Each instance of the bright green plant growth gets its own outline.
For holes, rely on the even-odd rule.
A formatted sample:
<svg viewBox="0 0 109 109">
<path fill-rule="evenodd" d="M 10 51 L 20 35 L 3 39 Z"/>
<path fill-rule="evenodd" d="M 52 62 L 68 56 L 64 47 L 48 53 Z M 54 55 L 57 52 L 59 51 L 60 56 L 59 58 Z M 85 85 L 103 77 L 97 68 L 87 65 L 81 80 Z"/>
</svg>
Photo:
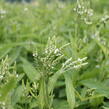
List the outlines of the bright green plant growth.
<svg viewBox="0 0 109 109">
<path fill-rule="evenodd" d="M 68 71 L 76 68 L 76 69 L 82 66 L 87 65 L 87 61 L 86 64 L 84 61 L 88 58 L 79 59 L 76 61 L 72 61 L 72 58 L 70 58 L 66 60 L 64 55 L 61 51 L 67 44 L 59 48 L 56 47 L 56 40 L 54 36 L 53 38 L 48 40 L 48 44 L 43 53 L 37 53 L 37 52 L 34 54 L 35 58 L 36 65 L 37 70 L 40 74 L 39 87 L 38 104 L 40 109 L 52 109 L 53 95 L 53 91 L 56 83 L 59 77 L 60 77 L 63 73 L 65 78 L 66 84 L 65 82 L 66 87 L 67 99 L 70 107 L 73 109 L 75 105 L 75 96 L 74 89 L 72 83 L 73 82 L 70 82 L 68 77 L 71 77 L 65 72 L 69 72 Z"/>
<path fill-rule="evenodd" d="M 109 4 L 108 0 L 78 0 L 71 3 L 61 2 L 55 1 L 46 4 L 42 1 L 28 4 L 13 4 L 7 3 L 2 0 L 0 2 L 0 109 L 108 109 L 109 107 L 109 54 Z"/>
</svg>

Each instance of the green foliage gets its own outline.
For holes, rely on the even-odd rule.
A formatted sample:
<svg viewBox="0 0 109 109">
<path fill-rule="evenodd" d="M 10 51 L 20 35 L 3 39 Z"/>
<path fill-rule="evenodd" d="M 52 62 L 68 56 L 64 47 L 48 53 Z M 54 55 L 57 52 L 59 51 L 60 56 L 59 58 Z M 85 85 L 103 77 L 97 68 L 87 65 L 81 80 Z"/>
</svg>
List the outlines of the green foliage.
<svg viewBox="0 0 109 109">
<path fill-rule="evenodd" d="M 77 2 L 70 3 L 55 1 L 47 3 L 43 1 L 36 1 L 32 3 L 28 4 L 20 4 L 15 3 L 13 4 L 7 3 L 2 0 L 0 3 L 0 109 L 65 109 L 109 109 L 109 102 L 108 104 L 109 97 L 109 87 L 108 89 L 109 81 L 109 17 L 109 4 L 108 0 L 96 0 L 92 1 L 82 0 L 77 0 Z"/>
</svg>

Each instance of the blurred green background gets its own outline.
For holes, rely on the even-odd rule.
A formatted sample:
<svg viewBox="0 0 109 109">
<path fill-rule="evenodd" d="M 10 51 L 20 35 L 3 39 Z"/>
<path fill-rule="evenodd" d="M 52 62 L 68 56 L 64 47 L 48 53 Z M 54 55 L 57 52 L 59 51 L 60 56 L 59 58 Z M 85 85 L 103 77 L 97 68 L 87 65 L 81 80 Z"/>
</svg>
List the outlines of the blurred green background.
<svg viewBox="0 0 109 109">
<path fill-rule="evenodd" d="M 76 101 L 75 109 L 109 109 L 109 0 L 83 0 L 85 4 L 83 4 L 84 8 L 93 10 L 92 17 L 90 14 L 80 15 L 81 13 L 73 11 L 77 6 L 76 0 L 31 0 L 33 1 L 27 0 L 1 0 L 0 3 L 0 60 L 4 59 L 8 55 L 9 59 L 10 73 L 11 71 L 11 65 L 12 67 L 16 61 L 16 72 L 18 75 L 17 83 L 14 85 L 12 84 L 14 87 L 8 88 L 11 86 L 9 83 L 7 88 L 1 81 L 0 86 L 0 93 L 3 93 L 5 100 L 6 105 L 12 107 L 8 109 L 37 109 L 37 99 L 30 95 L 30 89 L 33 88 L 32 84 L 37 83 L 34 79 L 36 79 L 34 75 L 38 73 L 35 68 L 36 68 L 34 61 L 33 52 L 36 48 L 40 52 L 45 48 L 47 41 L 49 37 L 53 37 L 55 34 L 57 41 L 57 46 L 59 47 L 67 43 L 71 45 L 64 49 L 63 52 L 66 58 L 67 59 L 71 57 L 75 60 L 79 58 L 88 57 L 87 62 L 88 60 L 88 65 L 78 70 L 71 71 L 67 74 L 70 74 L 72 86 L 74 84 Z M 54 100 L 53 104 L 55 109 L 69 109 L 68 104 L 66 99 L 65 84 L 65 80 L 62 75 L 57 82 L 56 86 L 54 90 Z M 10 80 L 7 74 L 6 80 Z M 2 86 L 4 87 L 5 91 L 3 90 Z M 25 88 L 29 90 L 24 91 Z M 32 90 L 35 94 L 34 90 Z M 0 98 L 1 101 L 1 95 Z"/>
</svg>

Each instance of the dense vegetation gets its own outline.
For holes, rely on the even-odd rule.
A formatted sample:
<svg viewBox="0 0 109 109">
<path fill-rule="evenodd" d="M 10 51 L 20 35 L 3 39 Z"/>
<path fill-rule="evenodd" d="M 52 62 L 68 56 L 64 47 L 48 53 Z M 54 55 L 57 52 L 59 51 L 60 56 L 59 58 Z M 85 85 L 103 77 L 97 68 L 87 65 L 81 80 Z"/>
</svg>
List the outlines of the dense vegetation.
<svg viewBox="0 0 109 109">
<path fill-rule="evenodd" d="M 3 1 L 0 2 L 0 109 L 109 109 L 109 20 L 109 4 L 108 0 L 96 0 L 92 1 L 84 0 L 77 0 L 77 2 L 70 3 L 62 2 L 57 1 L 48 3 L 43 2 L 41 1 L 28 4 L 21 4 L 15 3 L 11 4 Z"/>
</svg>

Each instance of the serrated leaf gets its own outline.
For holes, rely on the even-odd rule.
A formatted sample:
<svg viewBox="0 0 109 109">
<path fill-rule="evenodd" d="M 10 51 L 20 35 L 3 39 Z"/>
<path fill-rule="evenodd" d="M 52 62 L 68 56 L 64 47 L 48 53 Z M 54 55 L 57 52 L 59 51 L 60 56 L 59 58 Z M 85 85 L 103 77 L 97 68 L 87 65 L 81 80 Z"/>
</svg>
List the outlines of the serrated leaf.
<svg viewBox="0 0 109 109">
<path fill-rule="evenodd" d="M 31 81 L 38 80 L 40 79 L 40 76 L 39 72 L 36 71 L 36 70 L 30 62 L 23 58 L 21 58 L 21 59 L 23 63 L 23 67 L 24 71 L 28 77 Z"/>
<path fill-rule="evenodd" d="M 97 93 L 98 91 L 98 93 L 103 95 L 108 98 L 109 98 L 109 88 L 104 84 L 99 81 L 96 80 L 96 81 L 92 79 L 89 79 L 81 81 L 81 85 L 82 84 L 87 87 L 90 88 L 94 88 Z"/>
</svg>

